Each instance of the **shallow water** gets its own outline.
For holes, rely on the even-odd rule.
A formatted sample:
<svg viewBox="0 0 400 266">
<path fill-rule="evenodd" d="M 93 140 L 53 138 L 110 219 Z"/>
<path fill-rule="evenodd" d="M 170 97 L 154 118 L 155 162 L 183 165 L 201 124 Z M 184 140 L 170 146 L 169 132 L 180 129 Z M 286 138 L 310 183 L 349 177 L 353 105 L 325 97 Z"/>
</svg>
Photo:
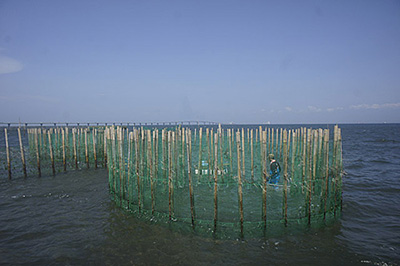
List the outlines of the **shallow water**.
<svg viewBox="0 0 400 266">
<path fill-rule="evenodd" d="M 343 180 L 343 207 L 341 220 L 331 226 L 319 229 L 313 228 L 300 232 L 289 231 L 285 234 L 272 234 L 262 238 L 221 240 L 203 236 L 189 232 L 179 232 L 165 224 L 142 221 L 115 205 L 110 199 L 107 184 L 107 173 L 104 169 L 71 171 L 53 176 L 18 178 L 8 181 L 5 170 L 0 178 L 0 264 L 54 264 L 91 265 L 196 264 L 240 265 L 245 264 L 286 264 L 306 265 L 315 264 L 332 265 L 399 264 L 400 257 L 400 125 L 342 125 L 344 170 L 348 173 Z"/>
</svg>

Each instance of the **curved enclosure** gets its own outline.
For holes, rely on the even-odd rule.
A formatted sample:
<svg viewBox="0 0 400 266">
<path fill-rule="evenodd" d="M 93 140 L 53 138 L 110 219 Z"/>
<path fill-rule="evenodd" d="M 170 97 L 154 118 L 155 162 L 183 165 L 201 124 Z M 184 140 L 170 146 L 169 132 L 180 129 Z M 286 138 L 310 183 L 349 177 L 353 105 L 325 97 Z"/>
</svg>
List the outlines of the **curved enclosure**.
<svg viewBox="0 0 400 266">
<path fill-rule="evenodd" d="M 290 130 L 279 128 L 250 128 L 194 127 L 184 128 L 180 127 L 160 129 L 133 128 L 132 131 L 122 127 L 108 127 L 105 131 L 110 192 L 116 203 L 150 221 L 165 222 L 185 230 L 191 230 L 224 236 L 254 236 L 267 234 L 278 228 L 303 228 L 309 226 L 321 226 L 334 221 L 340 214 L 341 207 L 342 161 L 341 131 L 336 125 L 331 133 L 328 129 L 299 128 Z M 269 154 L 273 154 L 281 169 L 279 181 L 275 183 L 271 180 Z"/>
</svg>

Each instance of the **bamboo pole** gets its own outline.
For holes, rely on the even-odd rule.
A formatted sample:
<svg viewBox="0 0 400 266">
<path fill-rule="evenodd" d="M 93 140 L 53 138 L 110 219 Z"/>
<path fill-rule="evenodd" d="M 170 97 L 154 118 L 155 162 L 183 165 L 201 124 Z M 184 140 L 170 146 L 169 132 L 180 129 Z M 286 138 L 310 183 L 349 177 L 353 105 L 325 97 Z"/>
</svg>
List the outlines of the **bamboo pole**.
<svg viewBox="0 0 400 266">
<path fill-rule="evenodd" d="M 181 160 L 181 165 L 182 165 L 181 169 L 182 176 L 181 174 L 182 179 L 181 177 L 182 180 L 184 176 L 184 172 L 185 156 L 185 149 L 186 129 L 184 128 L 182 128 L 180 134 L 181 132 L 181 156 L 180 154 Z"/>
<path fill-rule="evenodd" d="M 173 186 L 172 167 L 172 149 L 171 144 L 174 132 L 168 131 L 168 155 L 169 173 L 168 177 L 169 197 L 169 220 L 171 220 L 173 213 L 173 207 L 172 203 L 173 193 Z"/>
<path fill-rule="evenodd" d="M 312 169 L 313 173 L 312 174 L 312 178 L 313 182 L 315 181 L 316 177 L 317 160 L 318 142 L 318 132 L 319 131 L 315 130 L 313 132 L 314 137 L 313 144 L 313 165 Z"/>
<path fill-rule="evenodd" d="M 155 129 L 153 132 L 153 155 L 154 159 L 153 168 L 153 175 L 157 180 L 158 176 L 158 129 Z"/>
<path fill-rule="evenodd" d="M 141 198 L 140 179 L 140 175 L 139 164 L 140 160 L 139 155 L 140 157 L 139 144 L 139 132 L 135 127 L 134 132 L 135 149 L 136 163 L 136 172 L 137 182 L 138 200 L 138 205 L 139 213 L 141 210 Z"/>
<path fill-rule="evenodd" d="M 218 139 L 217 132 L 214 137 L 214 154 L 215 152 L 214 161 L 214 231 L 215 233 L 217 224 L 218 208 L 218 194 L 217 196 L 218 191 L 218 187 L 217 183 L 218 179 L 218 162 L 217 151 Z"/>
<path fill-rule="evenodd" d="M 317 174 L 319 179 L 321 179 L 323 175 L 323 171 L 321 165 L 322 167 L 323 162 L 322 157 L 323 156 L 322 153 L 323 135 L 323 130 L 324 129 L 320 128 L 318 130 L 318 138 L 319 136 L 318 143 L 318 172 Z"/>
<path fill-rule="evenodd" d="M 8 177 L 8 178 L 10 181 L 12 176 L 11 167 L 11 162 L 9 146 L 8 139 L 8 135 L 7 128 L 4 128 L 5 134 L 6 151 L 7 161 Z"/>
<path fill-rule="evenodd" d="M 295 172 L 294 168 L 295 164 L 296 151 L 297 139 L 297 135 L 295 130 L 293 130 L 292 133 L 292 149 L 291 154 L 292 152 L 291 158 L 292 162 L 291 163 L 291 177 L 294 182 L 295 179 Z"/>
<path fill-rule="evenodd" d="M 88 169 L 89 167 L 89 163 L 88 148 L 88 143 L 87 134 L 87 130 L 85 129 L 84 133 L 85 149 L 85 158 L 87 166 Z"/>
<path fill-rule="evenodd" d="M 152 154 L 152 148 L 151 131 L 149 130 L 147 130 L 147 163 L 148 171 L 150 175 L 150 183 L 151 197 L 152 215 L 154 214 L 155 208 L 154 186 L 153 173 Z"/>
<path fill-rule="evenodd" d="M 65 143 L 65 133 L 63 128 L 59 129 L 61 130 L 62 140 L 62 152 L 63 164 L 63 168 L 65 172 L 66 170 L 66 158 Z"/>
<path fill-rule="evenodd" d="M 231 176 L 233 175 L 233 171 L 232 154 L 232 136 L 233 131 L 232 129 L 228 129 L 228 134 L 229 148 L 229 152 L 230 168 L 230 174 Z"/>
<path fill-rule="evenodd" d="M 208 170 L 207 174 L 209 177 L 210 173 L 210 139 L 209 128 L 206 128 L 206 132 L 207 146 L 207 156 Z"/>
<path fill-rule="evenodd" d="M 214 157 L 215 157 L 214 152 L 214 137 L 213 128 L 211 128 L 210 133 L 210 150 L 209 167 L 209 172 L 211 176 L 213 170 L 214 168 L 214 162 L 215 164 Z M 210 179 L 208 180 L 212 181 Z M 209 177 L 211 178 L 212 176 Z"/>
<path fill-rule="evenodd" d="M 325 130 L 324 131 L 324 148 L 325 157 L 324 155 L 325 174 L 325 187 L 324 214 L 324 221 L 326 217 L 327 205 L 328 190 L 329 176 L 329 130 L 327 129 Z"/>
<path fill-rule="evenodd" d="M 243 222 L 244 218 L 243 211 L 243 203 L 242 184 L 241 165 L 241 155 L 240 157 L 241 151 L 240 138 L 240 134 L 238 131 L 236 134 L 236 142 L 237 154 L 238 174 L 238 195 L 240 219 L 241 235 L 243 235 Z"/>
<path fill-rule="evenodd" d="M 284 129 L 280 128 L 279 141 L 279 159 L 282 160 L 282 144 L 283 134 L 282 136 L 283 132 L 283 130 Z"/>
<path fill-rule="evenodd" d="M 271 128 L 271 151 L 270 151 L 273 155 L 274 153 L 274 145 L 275 147 L 274 142 L 274 130 L 275 132 L 274 128 Z"/>
<path fill-rule="evenodd" d="M 244 130 L 242 127 L 242 140 L 241 142 L 242 146 L 241 144 L 242 150 L 242 169 L 243 177 L 245 177 L 245 145 L 244 134 Z"/>
<path fill-rule="evenodd" d="M 259 135 L 260 137 L 259 145 L 260 149 L 260 173 L 261 177 L 263 177 L 264 167 L 265 169 L 264 161 L 264 157 L 265 151 L 263 151 L 263 141 L 264 141 L 263 137 L 264 131 L 263 132 L 261 125 L 260 127 Z"/>
<path fill-rule="evenodd" d="M 262 215 L 262 219 L 264 222 L 264 229 L 266 229 L 266 225 L 267 219 L 266 215 L 267 213 L 267 193 L 266 195 L 267 189 L 267 174 L 266 159 L 266 155 L 265 151 L 266 147 L 267 131 L 262 131 L 260 132 L 260 136 L 262 139 L 262 144 L 260 148 L 262 154 L 261 155 L 261 164 L 263 183 L 263 188 L 262 190 L 263 194 Z"/>
<path fill-rule="evenodd" d="M 117 162 L 116 158 L 117 156 L 116 143 L 115 128 L 113 127 L 111 128 L 110 129 L 110 133 L 111 139 L 110 137 L 111 146 L 111 154 L 112 158 L 110 159 L 111 165 L 112 163 L 113 183 L 113 191 L 115 195 L 117 195 L 116 184 L 116 174 Z"/>
<path fill-rule="evenodd" d="M 333 195 L 334 199 L 334 214 L 336 217 L 337 199 L 337 194 L 338 174 L 338 154 L 337 156 L 338 148 L 338 125 L 335 125 L 334 128 L 334 143 L 332 163 L 334 171 L 333 172 L 333 183 L 334 191 Z"/>
<path fill-rule="evenodd" d="M 342 183 L 343 167 L 342 149 L 342 141 L 341 130 L 342 129 L 338 128 L 338 149 L 339 155 L 338 153 L 339 166 L 338 164 L 339 170 L 339 177 L 338 183 L 339 181 L 341 187 Z M 342 189 L 339 190 L 341 191 L 340 198 L 340 209 L 342 209 L 342 205 L 343 195 Z"/>
<path fill-rule="evenodd" d="M 194 220 L 195 222 L 195 217 L 194 200 L 193 189 L 191 171 L 191 134 L 190 130 L 187 130 L 186 133 L 186 140 L 187 138 L 186 144 L 187 160 L 188 174 L 189 188 L 190 206 L 192 223 L 192 227 L 196 226 L 195 225 Z"/>
<path fill-rule="evenodd" d="M 128 136 L 127 137 L 128 152 L 127 157 L 127 194 L 128 204 L 128 208 L 130 208 L 131 185 L 131 181 L 132 155 L 133 151 L 132 150 L 133 136 L 133 132 L 129 132 Z"/>
<path fill-rule="evenodd" d="M 311 222 L 311 204 L 312 182 L 312 151 L 311 153 L 312 147 L 312 139 L 313 141 L 312 135 L 312 131 L 313 130 L 309 129 L 307 131 L 307 165 L 308 185 L 308 203 L 307 207 L 308 213 L 308 224 L 312 223 Z"/>
<path fill-rule="evenodd" d="M 219 138 L 219 145 L 218 145 L 220 157 L 220 169 L 221 177 L 221 181 L 224 182 L 224 175 L 223 158 L 223 142 L 222 137 L 223 133 L 222 131 L 221 124 L 219 124 L 219 130 L 218 134 Z"/>
<path fill-rule="evenodd" d="M 162 141 L 161 139 L 162 145 L 162 164 L 163 180 L 167 179 L 166 178 L 166 167 L 167 169 L 166 162 L 166 138 L 167 140 L 166 135 L 165 129 L 162 129 L 161 133 Z"/>
<path fill-rule="evenodd" d="M 24 151 L 21 135 L 20 128 L 18 128 L 18 134 L 20 147 L 21 159 L 23 166 L 24 177 L 26 178 L 27 176 L 26 165 Z"/>
<path fill-rule="evenodd" d="M 288 140 L 287 137 L 288 139 L 286 128 L 283 132 L 282 140 L 283 144 L 283 162 L 284 168 L 283 166 L 284 185 L 284 191 L 283 189 L 284 195 L 283 194 L 284 200 L 284 211 L 283 209 L 284 217 L 284 223 L 286 227 L 287 225 L 287 196 L 288 176 L 288 148 L 287 150 L 288 145 L 287 144 Z"/>
<path fill-rule="evenodd" d="M 304 186 L 306 170 L 306 154 L 307 148 L 306 150 L 307 144 L 307 137 L 306 130 L 307 129 L 303 128 L 303 148 L 302 153 L 303 151 L 302 158 L 302 191 L 304 190 Z"/>
<path fill-rule="evenodd" d="M 122 130 L 119 126 L 117 129 L 117 145 L 118 159 L 119 179 L 119 191 L 120 203 L 122 207 L 122 202 L 124 195 L 123 175 L 123 163 L 122 144 L 122 139 L 123 135 Z M 85 132 L 85 140 L 86 138 L 86 130 Z"/>
<path fill-rule="evenodd" d="M 38 176 L 41 177 L 41 173 L 40 156 L 39 146 L 38 135 L 38 129 L 35 129 L 35 142 L 36 150 L 37 164 L 38 172 Z"/>
<path fill-rule="evenodd" d="M 49 130 L 47 135 L 48 135 L 49 150 L 50 156 L 52 167 L 52 172 L 54 176 L 55 174 L 55 168 L 54 159 L 53 152 L 52 143 L 52 139 L 50 130 Z"/>
<path fill-rule="evenodd" d="M 93 149 L 94 161 L 95 169 L 97 169 L 97 160 L 96 145 L 96 136 L 97 130 L 94 128 L 93 127 L 92 133 Z"/>
<path fill-rule="evenodd" d="M 78 169 L 78 157 L 77 153 L 76 138 L 76 129 L 74 128 L 72 129 L 73 141 L 73 148 L 75 163 L 75 168 Z"/>
<path fill-rule="evenodd" d="M 81 145 L 82 147 L 81 143 L 83 142 L 82 139 L 83 134 L 82 129 L 83 128 L 77 128 L 76 131 L 76 145 L 77 149 L 76 147 L 77 153 L 77 161 L 80 162 L 81 160 Z M 115 142 L 115 137 L 114 140 Z"/>
<path fill-rule="evenodd" d="M 105 128 L 104 131 L 103 147 L 104 157 L 104 167 L 107 167 L 108 169 L 107 156 L 107 138 L 106 134 L 108 134 L 108 128 Z"/>
<path fill-rule="evenodd" d="M 202 128 L 200 128 L 199 131 L 199 153 L 198 170 L 198 174 L 199 176 L 202 175 Z"/>
<path fill-rule="evenodd" d="M 250 153 L 251 159 L 251 179 L 253 183 L 254 181 L 254 162 L 253 145 L 253 129 L 251 129 L 250 134 L 250 151 L 251 155 Z"/>
</svg>

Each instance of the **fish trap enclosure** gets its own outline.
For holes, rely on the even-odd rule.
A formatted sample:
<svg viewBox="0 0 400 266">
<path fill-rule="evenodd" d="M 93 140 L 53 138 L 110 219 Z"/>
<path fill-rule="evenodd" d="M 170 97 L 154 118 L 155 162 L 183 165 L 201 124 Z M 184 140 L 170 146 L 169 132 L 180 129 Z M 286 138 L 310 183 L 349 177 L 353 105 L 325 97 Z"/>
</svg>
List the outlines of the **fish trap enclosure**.
<svg viewBox="0 0 400 266">
<path fill-rule="evenodd" d="M 17 177 L 39 176 L 55 175 L 60 172 L 85 168 L 107 167 L 106 140 L 104 127 L 79 127 L 75 128 L 63 127 L 58 127 L 46 128 L 43 127 L 39 128 L 28 128 L 24 130 L 20 128 L 4 128 L 5 149 L 0 149 L 0 162 L 5 165 L 4 170 L 0 168 L 0 176 L 4 176 L 8 175 L 8 178 Z"/>
<path fill-rule="evenodd" d="M 184 128 L 154 129 L 135 128 L 131 131 L 121 127 L 108 127 L 105 131 L 108 163 L 110 191 L 115 202 L 141 217 L 156 222 L 166 222 L 173 226 L 223 236 L 253 236 L 267 234 L 275 228 L 297 228 L 311 225 L 320 226 L 334 221 L 340 214 L 342 203 L 342 156 L 341 131 L 336 125 L 331 135 L 328 129 L 299 128 L 292 130 L 272 128 L 255 128 L 225 129 L 219 128 Z M 277 184 L 270 183 L 270 164 L 268 158 L 269 154 L 274 154 L 281 167 L 280 180 Z"/>
</svg>

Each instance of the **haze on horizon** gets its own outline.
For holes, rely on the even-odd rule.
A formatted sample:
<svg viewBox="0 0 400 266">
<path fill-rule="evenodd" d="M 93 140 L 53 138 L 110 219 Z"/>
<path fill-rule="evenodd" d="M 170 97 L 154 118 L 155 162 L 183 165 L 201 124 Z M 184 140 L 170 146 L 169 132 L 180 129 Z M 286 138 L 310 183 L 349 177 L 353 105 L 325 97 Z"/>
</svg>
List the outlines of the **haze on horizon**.
<svg viewBox="0 0 400 266">
<path fill-rule="evenodd" d="M 227 123 L 271 123 L 275 124 L 330 123 L 400 123 L 400 2 L 387 0 L 321 1 L 139 1 L 75 1 L 27 0 L 13 1 L 2 0 L 0 4 L 0 122 L 147 122 L 200 120 Z"/>
</svg>

